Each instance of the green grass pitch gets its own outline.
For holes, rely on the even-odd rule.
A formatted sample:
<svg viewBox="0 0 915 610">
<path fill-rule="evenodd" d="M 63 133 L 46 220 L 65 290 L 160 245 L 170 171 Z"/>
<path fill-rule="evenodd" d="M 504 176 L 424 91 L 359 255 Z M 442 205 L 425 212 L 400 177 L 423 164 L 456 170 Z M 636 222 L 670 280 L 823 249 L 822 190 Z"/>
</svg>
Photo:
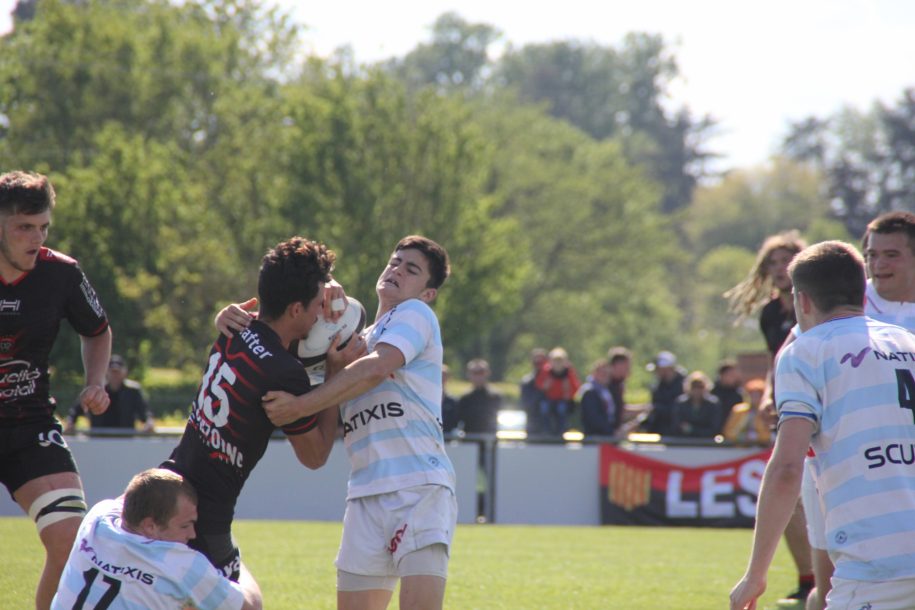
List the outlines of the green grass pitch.
<svg viewBox="0 0 915 610">
<path fill-rule="evenodd" d="M 635 527 L 584 527 L 461 525 L 456 531 L 444 608 L 459 610 L 581 609 L 586 610 L 710 610 L 727 607 L 728 592 L 745 568 L 753 532 L 747 530 Z M 332 564 L 340 537 L 339 523 L 283 521 L 238 521 L 234 530 L 245 560 L 262 588 L 266 610 L 335 609 L 335 571 Z M 24 518 L 0 518 L 3 566 L 0 572 L 0 608 L 13 610 L 33 607 L 33 592 L 43 561 L 43 553 L 32 523 Z M 776 608 L 775 600 L 794 588 L 796 577 L 792 562 L 782 544 L 769 575 L 769 588 L 759 608 Z M 398 608 L 396 594 L 389 608 Z"/>
</svg>

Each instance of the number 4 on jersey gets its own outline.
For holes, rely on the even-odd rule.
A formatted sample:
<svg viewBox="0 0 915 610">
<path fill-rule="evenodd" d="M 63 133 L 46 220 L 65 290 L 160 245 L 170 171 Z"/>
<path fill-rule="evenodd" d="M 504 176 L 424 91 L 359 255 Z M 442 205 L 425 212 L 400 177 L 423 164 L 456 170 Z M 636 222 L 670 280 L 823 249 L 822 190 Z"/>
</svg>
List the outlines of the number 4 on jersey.
<svg viewBox="0 0 915 610">
<path fill-rule="evenodd" d="M 912 411 L 913 417 L 913 423 L 915 423 L 915 378 L 911 369 L 896 369 L 896 373 L 898 389 L 898 396 L 900 407 Z"/>
</svg>

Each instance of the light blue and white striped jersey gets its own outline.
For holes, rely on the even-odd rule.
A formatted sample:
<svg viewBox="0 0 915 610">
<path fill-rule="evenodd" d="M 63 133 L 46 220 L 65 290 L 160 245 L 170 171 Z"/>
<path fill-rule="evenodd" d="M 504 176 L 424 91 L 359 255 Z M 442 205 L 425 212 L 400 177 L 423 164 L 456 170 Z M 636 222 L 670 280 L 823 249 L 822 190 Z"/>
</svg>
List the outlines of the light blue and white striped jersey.
<svg viewBox="0 0 915 610">
<path fill-rule="evenodd" d="M 884 322 L 901 326 L 915 333 L 915 302 L 901 302 L 887 301 L 881 297 L 873 286 L 872 281 L 868 279 L 866 290 L 865 314 L 874 319 Z"/>
<path fill-rule="evenodd" d="M 62 575 L 58 590 L 51 604 L 51 610 L 106 608 L 110 610 L 178 610 L 184 608 L 237 610 L 243 607 L 244 597 L 239 586 L 222 576 L 204 555 L 181 543 L 150 539 L 124 530 L 121 525 L 122 503 L 120 499 L 105 500 L 95 505 L 82 522 Z"/>
<path fill-rule="evenodd" d="M 430 307 L 419 299 L 410 299 L 389 310 L 366 331 L 367 349 L 372 352 L 379 343 L 390 344 L 403 354 L 405 365 L 376 387 L 341 406 L 345 446 L 350 460 L 351 470 L 347 499 L 379 494 L 424 484 L 439 484 L 454 490 L 455 478 L 453 467 L 444 449 L 441 415 L 443 348 L 438 320 Z"/>
<path fill-rule="evenodd" d="M 902 328 L 862 316 L 835 319 L 809 329 L 783 350 L 776 365 L 776 398 L 780 423 L 797 416 L 812 421 L 816 428 L 811 442 L 818 464 L 817 487 L 824 507 L 827 547 L 835 566 L 836 577 L 872 581 L 915 578 L 915 335 Z"/>
<path fill-rule="evenodd" d="M 875 320 L 897 325 L 907 329 L 915 333 L 915 302 L 898 302 L 888 301 L 880 297 L 873 285 L 872 280 L 868 278 L 866 286 L 864 313 Z M 796 339 L 801 333 L 799 327 L 796 323 L 792 328 L 791 332 Z"/>
</svg>

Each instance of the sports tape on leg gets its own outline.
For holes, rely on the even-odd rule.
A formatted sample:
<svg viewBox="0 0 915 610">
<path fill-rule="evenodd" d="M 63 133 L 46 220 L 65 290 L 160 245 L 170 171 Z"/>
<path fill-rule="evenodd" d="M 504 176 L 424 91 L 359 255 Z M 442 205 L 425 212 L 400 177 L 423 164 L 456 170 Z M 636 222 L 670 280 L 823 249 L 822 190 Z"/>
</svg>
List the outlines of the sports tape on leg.
<svg viewBox="0 0 915 610">
<path fill-rule="evenodd" d="M 68 518 L 76 517 L 81 519 L 87 511 L 87 506 L 82 490 L 77 488 L 62 488 L 49 491 L 41 495 L 33 501 L 29 510 L 29 516 L 35 523 L 39 533 L 48 526 Z"/>
<path fill-rule="evenodd" d="M 331 301 L 331 310 L 336 312 L 337 311 L 342 311 L 346 308 L 346 304 L 343 298 L 336 298 Z"/>
</svg>

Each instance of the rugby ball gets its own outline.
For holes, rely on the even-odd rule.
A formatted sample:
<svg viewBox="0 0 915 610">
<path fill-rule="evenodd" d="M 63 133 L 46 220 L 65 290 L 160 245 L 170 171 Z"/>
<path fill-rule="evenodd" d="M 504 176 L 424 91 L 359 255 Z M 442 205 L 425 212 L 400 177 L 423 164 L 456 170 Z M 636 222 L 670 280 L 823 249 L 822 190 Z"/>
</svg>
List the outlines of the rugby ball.
<svg viewBox="0 0 915 610">
<path fill-rule="evenodd" d="M 335 322 L 331 322 L 320 316 L 305 339 L 299 341 L 296 347 L 296 354 L 308 371 L 313 383 L 319 378 L 318 383 L 322 383 L 326 354 L 335 335 L 340 334 L 342 341 L 339 347 L 343 347 L 353 335 L 362 331 L 365 326 L 366 312 L 363 306 L 357 299 L 347 296 L 348 305 L 342 316 Z"/>
</svg>

